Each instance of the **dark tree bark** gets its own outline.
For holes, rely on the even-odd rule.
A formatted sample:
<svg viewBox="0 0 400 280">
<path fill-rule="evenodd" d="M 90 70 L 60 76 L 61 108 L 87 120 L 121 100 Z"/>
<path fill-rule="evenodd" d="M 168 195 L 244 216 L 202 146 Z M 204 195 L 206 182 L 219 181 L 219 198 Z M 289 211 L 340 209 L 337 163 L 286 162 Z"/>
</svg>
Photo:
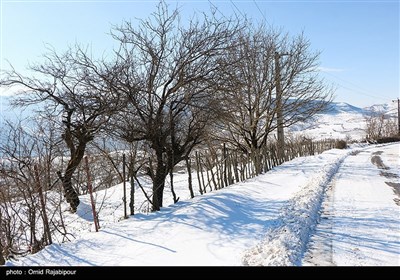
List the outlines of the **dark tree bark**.
<svg viewBox="0 0 400 280">
<path fill-rule="evenodd" d="M 186 164 L 188 175 L 188 187 L 190 192 L 191 198 L 194 198 L 194 193 L 192 185 L 191 162 L 190 156 L 185 158 Z M 202 185 L 199 185 L 199 188 L 202 195 L 201 186 Z"/>
<path fill-rule="evenodd" d="M 0 241 L 0 265 L 4 265 L 5 264 L 5 260 L 3 254 L 3 247 Z"/>
<path fill-rule="evenodd" d="M 74 111 L 66 109 L 67 114 L 63 122 L 65 126 L 65 133 L 61 135 L 69 149 L 70 155 L 70 159 L 68 163 L 63 176 L 61 171 L 59 171 L 57 173 L 62 183 L 64 192 L 64 196 L 66 200 L 71 206 L 71 212 L 76 212 L 78 206 L 80 202 L 78 194 L 75 190 L 72 183 L 72 178 L 75 172 L 82 160 L 84 156 L 87 144 L 92 140 L 93 140 L 93 136 L 88 133 L 85 127 L 76 127 L 74 132 L 72 131 L 71 124 L 72 124 L 71 117 Z M 76 141 L 74 141 L 73 133 L 75 134 Z"/>
</svg>

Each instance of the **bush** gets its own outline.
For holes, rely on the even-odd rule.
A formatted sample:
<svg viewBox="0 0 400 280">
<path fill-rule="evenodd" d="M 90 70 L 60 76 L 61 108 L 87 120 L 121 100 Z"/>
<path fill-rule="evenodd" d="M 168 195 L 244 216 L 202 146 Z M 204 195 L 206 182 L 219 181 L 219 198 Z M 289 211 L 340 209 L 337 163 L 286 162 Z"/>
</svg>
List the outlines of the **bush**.
<svg viewBox="0 0 400 280">
<path fill-rule="evenodd" d="M 338 140 L 337 142 L 336 140 L 335 147 L 335 148 L 340 149 L 346 149 L 347 147 L 347 142 L 343 140 Z"/>
<path fill-rule="evenodd" d="M 383 137 L 376 139 L 376 142 L 379 144 L 385 143 L 398 142 L 400 141 L 400 136 L 392 136 L 390 137 Z"/>
</svg>

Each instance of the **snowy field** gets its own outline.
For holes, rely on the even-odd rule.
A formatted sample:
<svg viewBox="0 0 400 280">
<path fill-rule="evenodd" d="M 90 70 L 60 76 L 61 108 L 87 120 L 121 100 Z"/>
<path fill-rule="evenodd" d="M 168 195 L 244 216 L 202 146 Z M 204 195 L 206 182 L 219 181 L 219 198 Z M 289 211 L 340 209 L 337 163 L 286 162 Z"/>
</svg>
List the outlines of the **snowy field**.
<svg viewBox="0 0 400 280">
<path fill-rule="evenodd" d="M 120 185 L 107 191 L 107 205 L 103 204 L 103 214 L 102 229 L 98 233 L 90 232 L 90 227 L 74 241 L 49 246 L 38 253 L 6 264 L 11 265 L 105 265 L 109 266 L 132 265 L 228 265 L 399 265 L 400 255 L 399 186 L 399 143 L 366 147 L 356 147 L 345 150 L 331 150 L 316 156 L 298 158 L 284 164 L 261 176 L 190 200 L 183 196 L 177 204 L 164 208 L 159 213 L 139 214 L 122 221 Z M 92 224 L 88 217 L 86 225 Z M 87 207 L 83 204 L 80 211 Z"/>
</svg>

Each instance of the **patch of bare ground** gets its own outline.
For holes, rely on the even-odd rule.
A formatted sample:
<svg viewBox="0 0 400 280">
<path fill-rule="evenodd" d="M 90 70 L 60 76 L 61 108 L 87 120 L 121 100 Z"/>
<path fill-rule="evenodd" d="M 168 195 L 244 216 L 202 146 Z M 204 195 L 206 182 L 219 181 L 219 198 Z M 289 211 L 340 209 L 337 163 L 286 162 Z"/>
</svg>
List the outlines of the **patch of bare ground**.
<svg viewBox="0 0 400 280">
<path fill-rule="evenodd" d="M 385 165 L 382 160 L 380 156 L 378 155 L 373 155 L 371 158 L 371 162 L 375 165 L 380 169 L 386 169 L 384 170 L 391 169 Z"/>
<path fill-rule="evenodd" d="M 394 199 L 395 203 L 399 206 L 400 206 L 400 183 L 388 182 L 384 182 L 391 187 L 392 187 L 393 191 L 397 197 L 395 198 Z"/>
<path fill-rule="evenodd" d="M 390 168 L 384 164 L 380 156 L 382 153 L 382 151 L 376 151 L 378 152 L 374 152 L 372 157 L 371 158 L 371 162 L 375 165 L 380 169 L 385 170 L 390 170 Z M 394 193 L 396 197 L 393 199 L 398 206 L 400 206 L 400 183 L 398 182 L 392 182 L 390 181 L 385 183 L 392 188 Z M 389 179 L 397 179 L 400 177 L 398 173 L 396 173 L 385 171 L 380 171 L 380 176 L 382 176 Z"/>
<path fill-rule="evenodd" d="M 361 151 L 362 150 L 355 150 L 350 153 L 351 156 L 355 156 L 359 154 Z"/>
</svg>

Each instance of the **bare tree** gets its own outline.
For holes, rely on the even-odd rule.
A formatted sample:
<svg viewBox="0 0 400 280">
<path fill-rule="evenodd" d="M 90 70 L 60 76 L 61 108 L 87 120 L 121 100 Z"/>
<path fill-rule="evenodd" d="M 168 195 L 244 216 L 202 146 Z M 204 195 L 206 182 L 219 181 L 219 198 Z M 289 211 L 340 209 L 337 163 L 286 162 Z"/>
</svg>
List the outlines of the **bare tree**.
<svg viewBox="0 0 400 280">
<path fill-rule="evenodd" d="M 29 124 L 34 126 L 35 123 L 25 121 L 24 123 L 20 122 L 15 124 L 8 121 L 3 128 L 3 132 L 6 139 L 0 147 L 0 153 L 2 156 L 0 168 L 0 214 L 1 218 L 0 225 L 1 230 L 0 239 L 6 252 L 6 257 L 10 254 L 24 254 L 28 251 L 32 253 L 39 251 L 45 246 L 52 243 L 52 239 L 50 227 L 51 219 L 48 219 L 45 202 L 46 195 L 42 192 L 52 187 L 50 181 L 52 178 L 47 177 L 49 170 L 54 162 L 54 154 L 45 143 L 48 143 L 47 135 L 37 134 L 25 127 Z M 41 172 L 41 176 L 39 178 L 39 168 Z M 38 130 L 43 132 L 44 128 Z"/>
<path fill-rule="evenodd" d="M 382 111 L 376 110 L 372 110 L 365 115 L 367 140 L 376 140 L 383 137 L 389 137 L 396 136 L 397 132 L 397 126 L 396 119 Z"/>
<path fill-rule="evenodd" d="M 65 169 L 57 172 L 63 186 L 65 198 L 71 207 L 71 211 L 75 212 L 79 203 L 78 195 L 72 184 L 72 178 L 84 155 L 87 145 L 104 126 L 113 112 L 119 104 L 118 100 L 114 98 L 110 85 L 116 75 L 117 69 L 103 60 L 95 62 L 85 50 L 77 46 L 60 55 L 51 49 L 48 54 L 44 56 L 46 62 L 29 67 L 35 76 L 29 77 L 23 75 L 12 69 L 4 72 L 0 84 L 2 86 L 21 88 L 12 103 L 17 106 L 25 106 L 38 103 L 38 112 L 47 115 L 51 114 L 50 120 L 54 122 L 54 127 L 62 128 L 62 138 L 69 151 L 69 161 Z"/>
<path fill-rule="evenodd" d="M 301 35 L 293 39 L 279 31 L 269 29 L 264 26 L 257 28 L 250 26 L 240 37 L 238 46 L 229 52 L 227 58 L 229 60 L 240 58 L 238 62 L 225 70 L 227 85 L 231 90 L 225 97 L 225 108 L 226 112 L 224 122 L 219 127 L 217 137 L 230 143 L 238 149 L 253 156 L 257 174 L 261 173 L 260 156 L 261 149 L 266 146 L 270 136 L 278 127 L 277 117 L 279 109 L 282 116 L 282 126 L 287 127 L 297 122 L 302 121 L 322 111 L 331 100 L 331 91 L 318 76 L 317 66 L 318 54 L 309 51 L 310 43 Z M 283 92 L 278 105 L 277 86 L 278 81 Z M 286 54 L 277 61 L 277 53 Z M 278 71 L 276 62 L 280 64 Z"/>
<path fill-rule="evenodd" d="M 288 54 L 280 58 L 281 68 L 280 74 L 281 78 L 282 94 L 282 102 L 283 126 L 288 127 L 298 122 L 306 120 L 313 116 L 326 110 L 333 99 L 334 88 L 328 84 L 320 77 L 319 62 L 320 52 L 311 50 L 311 43 L 302 33 L 297 36 L 292 38 L 287 35 L 277 44 L 277 52 L 281 54 Z M 276 89 L 276 79 L 275 81 L 275 91 Z"/>
<path fill-rule="evenodd" d="M 147 141 L 153 152 L 152 157 L 149 161 L 146 172 L 151 178 L 153 183 L 152 209 L 157 212 L 163 204 L 163 194 L 166 176 L 175 165 L 186 158 L 194 147 L 202 142 L 209 124 L 217 117 L 219 105 L 218 93 L 223 87 L 218 78 L 225 63 L 221 58 L 228 49 L 233 47 L 233 38 L 240 28 L 238 22 L 217 19 L 215 15 L 204 16 L 202 20 L 194 18 L 186 25 L 181 23 L 178 10 L 169 11 L 166 3 L 160 3 L 156 12 L 147 20 L 140 21 L 139 27 L 135 28 L 130 22 L 125 22 L 122 26 L 116 27 L 112 36 L 121 43 L 121 48 L 118 54 L 124 64 L 125 68 L 119 81 L 115 86 L 126 98 L 126 107 L 114 126 L 119 128 L 119 135 L 128 142 Z"/>
</svg>

